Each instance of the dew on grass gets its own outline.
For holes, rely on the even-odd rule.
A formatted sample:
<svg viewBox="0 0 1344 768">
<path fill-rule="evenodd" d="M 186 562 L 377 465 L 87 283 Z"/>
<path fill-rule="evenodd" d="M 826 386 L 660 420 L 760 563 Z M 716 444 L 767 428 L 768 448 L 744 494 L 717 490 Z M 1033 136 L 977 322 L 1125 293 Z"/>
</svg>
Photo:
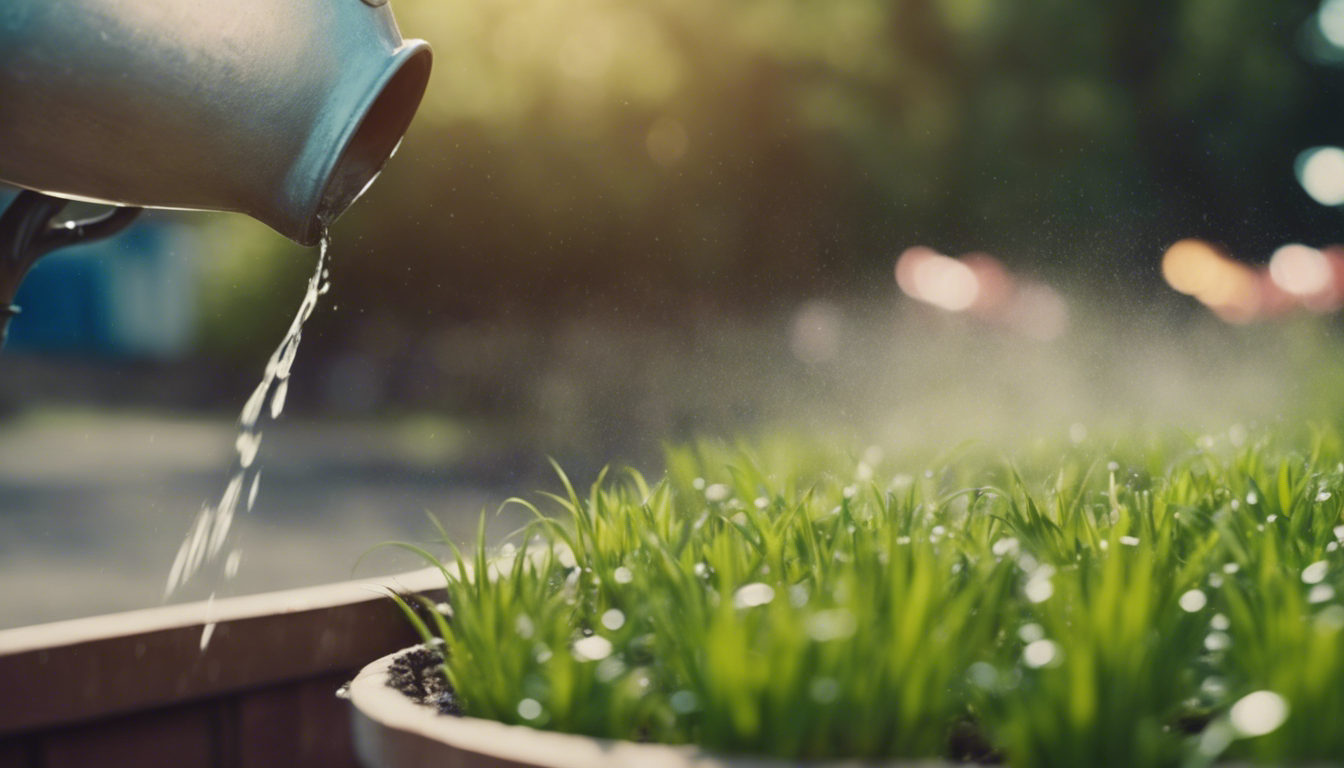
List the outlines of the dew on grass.
<svg viewBox="0 0 1344 768">
<path fill-rule="evenodd" d="M 623 612 L 618 609 L 613 608 L 603 613 L 601 617 L 601 622 L 603 626 L 612 631 L 619 630 L 625 623 L 625 616 Z"/>
<path fill-rule="evenodd" d="M 899 545 L 907 545 L 911 543 L 911 537 L 909 536 L 904 535 L 897 537 L 896 542 Z"/>
<path fill-rule="evenodd" d="M 759 510 L 765 510 L 769 506 L 770 502 L 769 498 L 765 496 L 759 496 L 754 501 L 754 506 Z"/>
<path fill-rule="evenodd" d="M 972 664 L 968 669 L 967 676 L 973 685 L 983 689 L 991 690 L 998 686 L 999 678 L 998 670 L 992 665 L 983 661 Z"/>
<path fill-rule="evenodd" d="M 1218 573 L 1212 573 L 1208 575 L 1207 580 L 1211 588 L 1218 589 L 1223 585 L 1224 579 L 1222 575 Z"/>
<path fill-rule="evenodd" d="M 534 720 L 540 717 L 543 711 L 540 703 L 534 699 L 526 698 L 519 702 L 517 709 L 519 716 L 526 720 Z"/>
<path fill-rule="evenodd" d="M 1287 718 L 1289 713 L 1288 702 L 1280 695 L 1270 690 L 1261 690 L 1247 695 L 1236 702 L 1230 710 L 1229 715 L 1231 724 L 1242 737 L 1251 737 L 1265 735 L 1279 728 Z"/>
<path fill-rule="evenodd" d="M 1344 525 L 1338 525 L 1333 528 L 1333 532 L 1337 540 L 1344 541 Z"/>
<path fill-rule="evenodd" d="M 813 701 L 820 704 L 827 704 L 832 703 L 838 699 L 840 691 L 840 684 L 836 679 L 829 677 L 818 677 L 813 679 L 809 685 L 809 694 Z"/>
<path fill-rule="evenodd" d="M 1333 587 L 1327 584 L 1316 584 L 1310 590 L 1308 596 L 1308 602 L 1312 604 L 1317 604 L 1330 601 L 1335 597 L 1335 591 Z"/>
<path fill-rule="evenodd" d="M 626 566 L 618 566 L 613 573 L 613 579 L 620 584 L 630 584 L 633 580 L 633 573 Z"/>
<path fill-rule="evenodd" d="M 529 639 L 533 637 L 535 630 L 535 626 L 530 617 L 525 614 L 519 614 L 515 620 L 515 631 L 522 639 Z"/>
<path fill-rule="evenodd" d="M 610 655 L 613 651 L 613 647 L 610 641 L 599 635 L 591 635 L 573 643 L 572 650 L 574 656 L 579 662 L 599 661 Z"/>
<path fill-rule="evenodd" d="M 695 694 L 688 690 L 678 690 L 669 697 L 669 703 L 675 713 L 684 715 L 695 711 L 699 708 L 699 703 Z"/>
<path fill-rule="evenodd" d="M 722 502 L 730 498 L 732 494 L 731 490 L 727 485 L 716 483 L 705 488 L 704 493 L 707 500 L 714 503 Z"/>
<path fill-rule="evenodd" d="M 1019 551 L 1020 543 L 1018 539 L 1014 537 L 1008 537 L 996 541 L 992 546 L 992 553 L 997 557 L 1002 557 L 1008 555 L 1015 554 Z"/>
<path fill-rule="evenodd" d="M 1207 604 L 1207 597 L 1203 591 L 1197 589 L 1193 589 L 1182 594 L 1178 601 L 1181 608 L 1188 613 L 1194 613 L 1203 609 Z"/>
<path fill-rule="evenodd" d="M 536 647 L 534 657 L 537 663 L 544 664 L 552 658 L 553 654 L 549 647 L 539 643 Z"/>
<path fill-rule="evenodd" d="M 1318 502 L 1323 502 L 1328 501 L 1332 496 L 1332 492 L 1325 490 L 1321 490 L 1317 495 L 1315 499 Z"/>
<path fill-rule="evenodd" d="M 823 642 L 845 639 L 853 636 L 857 629 L 857 621 L 854 615 L 850 610 L 843 608 L 836 608 L 818 612 L 807 619 L 807 633 L 814 641 Z"/>
<path fill-rule="evenodd" d="M 619 657 L 613 655 L 605 658 L 599 661 L 595 669 L 595 676 L 600 682 L 609 683 L 615 680 L 625 673 L 626 667 Z"/>
<path fill-rule="evenodd" d="M 1222 569 L 1224 573 L 1229 575 L 1237 573 L 1240 568 L 1239 564 L 1234 562 L 1230 562 L 1223 565 Z"/>
<path fill-rule="evenodd" d="M 1250 491 L 1245 495 L 1245 500 L 1248 505 L 1254 505 L 1258 504 L 1259 498 L 1255 491 Z"/>
<path fill-rule="evenodd" d="M 1277 521 L 1278 517 L 1276 514 L 1271 514 L 1266 517 L 1265 523 L 1273 523 Z"/>
<path fill-rule="evenodd" d="M 1140 541 L 1138 537 L 1126 535 L 1119 538 L 1120 543 L 1126 546 L 1134 547 L 1139 545 Z"/>
<path fill-rule="evenodd" d="M 1045 635 L 1043 627 L 1038 623 L 1032 622 L 1023 625 L 1018 631 L 1018 637 L 1024 642 L 1029 644 L 1037 641 L 1043 639 Z"/>
<path fill-rule="evenodd" d="M 1207 650 L 1213 652 L 1217 652 L 1225 650 L 1231 646 L 1231 638 L 1227 633 L 1220 631 L 1213 631 L 1206 636 L 1204 644 Z"/>
<path fill-rule="evenodd" d="M 1210 676 L 1201 683 L 1201 692 L 1210 697 L 1216 699 L 1226 695 L 1229 689 L 1225 680 L 1217 676 Z"/>
<path fill-rule="evenodd" d="M 692 485 L 694 489 L 702 491 L 706 489 L 706 483 L 705 479 L 701 477 L 698 477 L 693 480 Z"/>
<path fill-rule="evenodd" d="M 1023 651 L 1023 660 L 1029 667 L 1040 668 L 1051 664 L 1062 658 L 1061 650 L 1056 642 L 1048 639 L 1040 639 L 1028 644 Z"/>
<path fill-rule="evenodd" d="M 1029 579 L 1024 587 L 1024 594 L 1031 603 L 1040 603 L 1049 599 L 1054 593 L 1052 578 L 1054 574 L 1053 566 L 1043 565 L 1036 569 Z"/>
<path fill-rule="evenodd" d="M 694 565 L 693 570 L 696 576 L 703 578 L 709 574 L 710 570 L 708 565 L 703 562 L 699 562 Z"/>
<path fill-rule="evenodd" d="M 1322 629 L 1337 632 L 1344 629 L 1344 606 L 1336 605 L 1330 605 L 1321 610 L 1315 617 L 1315 621 L 1318 627 Z"/>
<path fill-rule="evenodd" d="M 1323 580 L 1326 574 L 1329 564 L 1325 561 L 1318 561 L 1309 565 L 1303 569 L 1301 576 L 1303 583 L 1308 584 L 1317 584 Z"/>
<path fill-rule="evenodd" d="M 765 583 L 757 582 L 740 587 L 734 594 L 734 606 L 739 609 L 755 607 L 767 604 L 772 601 L 775 595 L 774 588 Z"/>
<path fill-rule="evenodd" d="M 1230 628 L 1230 621 L 1227 616 L 1221 613 L 1219 613 L 1214 615 L 1210 621 L 1211 628 L 1220 632 L 1224 632 Z"/>
<path fill-rule="evenodd" d="M 800 608 L 805 606 L 809 599 L 809 594 L 807 588 L 801 584 L 794 584 L 789 589 L 789 601 L 792 606 L 796 608 Z"/>
</svg>

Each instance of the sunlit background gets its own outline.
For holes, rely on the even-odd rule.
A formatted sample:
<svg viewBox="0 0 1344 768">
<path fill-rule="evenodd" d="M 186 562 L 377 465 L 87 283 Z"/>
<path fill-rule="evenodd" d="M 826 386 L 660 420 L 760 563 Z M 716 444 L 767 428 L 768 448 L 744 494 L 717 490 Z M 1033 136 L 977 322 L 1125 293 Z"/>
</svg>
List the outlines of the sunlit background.
<svg viewBox="0 0 1344 768">
<path fill-rule="evenodd" d="M 1020 441 L 1142 415 L 1196 430 L 1288 416 L 1306 392 L 1339 390 L 1338 318 L 1344 286 L 1344 0 L 827 0 L 393 0 L 402 30 L 435 46 L 435 77 L 403 147 L 376 185 L 333 227 L 332 286 L 305 331 L 284 416 L 265 428 L 257 505 L 239 526 L 242 566 L 224 591 L 247 592 L 350 578 L 356 557 L 377 540 L 428 536 L 425 509 L 440 514 L 456 536 L 470 537 L 481 509 L 550 482 L 549 455 L 583 479 L 610 462 L 653 466 L 664 441 L 777 428 L 852 433 L 857 444 L 942 446 L 968 439 Z M 317 255 L 238 215 L 154 212 L 118 239 L 49 256 L 25 284 L 0 375 L 0 627 L 159 604 L 173 555 L 201 506 L 215 504 L 228 478 L 238 414 L 298 306 Z M 414 565 L 381 553 L 360 566 L 362 574 Z M 492 536 L 518 521 L 491 517 Z"/>
</svg>

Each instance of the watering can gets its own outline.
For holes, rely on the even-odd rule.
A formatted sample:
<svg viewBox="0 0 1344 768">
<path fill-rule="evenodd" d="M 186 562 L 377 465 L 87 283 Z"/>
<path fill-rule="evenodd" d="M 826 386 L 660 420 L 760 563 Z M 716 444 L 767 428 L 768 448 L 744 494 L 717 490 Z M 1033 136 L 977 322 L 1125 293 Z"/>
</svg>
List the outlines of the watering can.
<svg viewBox="0 0 1344 768">
<path fill-rule="evenodd" d="M 395 150 L 415 114 L 430 76 L 432 53 L 424 40 L 403 40 L 386 0 L 0 0 L 0 181 L 25 189 L 0 218 L 0 346 L 10 317 L 19 311 L 10 303 L 25 273 L 43 253 L 75 242 L 109 236 L 126 227 L 140 207 L 233 211 L 253 216 L 301 245 L 311 245 L 370 185 Z M 54 226 L 52 221 L 71 199 L 120 206 L 101 218 Z"/>
</svg>

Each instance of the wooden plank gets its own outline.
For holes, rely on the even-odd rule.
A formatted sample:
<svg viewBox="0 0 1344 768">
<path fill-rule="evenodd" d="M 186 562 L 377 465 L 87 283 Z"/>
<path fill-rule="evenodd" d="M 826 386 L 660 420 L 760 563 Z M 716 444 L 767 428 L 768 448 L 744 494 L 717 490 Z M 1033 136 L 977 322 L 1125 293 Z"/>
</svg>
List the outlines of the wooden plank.
<svg viewBox="0 0 1344 768">
<path fill-rule="evenodd" d="M 364 588 L 370 582 L 421 593 L 441 588 L 443 576 L 434 568 L 410 574 L 216 601 L 209 608 L 209 617 L 218 624 L 204 653 L 199 646 L 208 615 L 205 602 L 0 631 L 0 736 L 99 718 L 355 669 L 368 661 L 419 640 L 391 601 Z"/>
<path fill-rule="evenodd" d="M 356 670 L 239 695 L 237 706 L 239 768 L 358 768 L 350 738 L 350 710 L 348 702 L 335 696 L 336 689 L 350 679 Z"/>
<path fill-rule="evenodd" d="M 43 768 L 180 768 L 213 768 L 216 764 L 214 706 L 204 703 L 116 718 L 89 725 L 53 731 L 43 737 L 42 754 Z"/>
</svg>

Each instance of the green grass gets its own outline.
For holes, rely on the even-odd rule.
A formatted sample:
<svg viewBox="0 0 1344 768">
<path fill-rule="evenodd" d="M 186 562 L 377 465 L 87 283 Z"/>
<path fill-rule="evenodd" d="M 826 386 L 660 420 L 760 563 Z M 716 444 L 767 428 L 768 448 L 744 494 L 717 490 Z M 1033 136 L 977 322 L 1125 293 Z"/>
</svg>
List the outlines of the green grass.
<svg viewBox="0 0 1344 768">
<path fill-rule="evenodd" d="M 522 504 L 537 516 L 503 558 L 483 545 L 444 567 L 452 615 L 434 614 L 419 625 L 446 643 L 445 671 L 470 716 L 597 736 L 702 745 L 712 750 L 800 758 L 948 757 L 979 744 L 1022 766 L 1181 766 L 1236 758 L 1287 764 L 1344 759 L 1344 648 L 1344 567 L 1338 547 L 1344 491 L 1342 444 L 1332 432 L 1236 430 L 1197 438 L 1172 432 L 1078 445 L 1036 446 L 1029 455 L 1005 456 L 972 446 L 932 461 L 853 455 L 800 440 L 766 440 L 749 447 L 707 443 L 668 450 L 666 474 L 654 484 L 632 471 L 602 477 L 582 494 L 561 474 L 563 492 Z"/>
</svg>

